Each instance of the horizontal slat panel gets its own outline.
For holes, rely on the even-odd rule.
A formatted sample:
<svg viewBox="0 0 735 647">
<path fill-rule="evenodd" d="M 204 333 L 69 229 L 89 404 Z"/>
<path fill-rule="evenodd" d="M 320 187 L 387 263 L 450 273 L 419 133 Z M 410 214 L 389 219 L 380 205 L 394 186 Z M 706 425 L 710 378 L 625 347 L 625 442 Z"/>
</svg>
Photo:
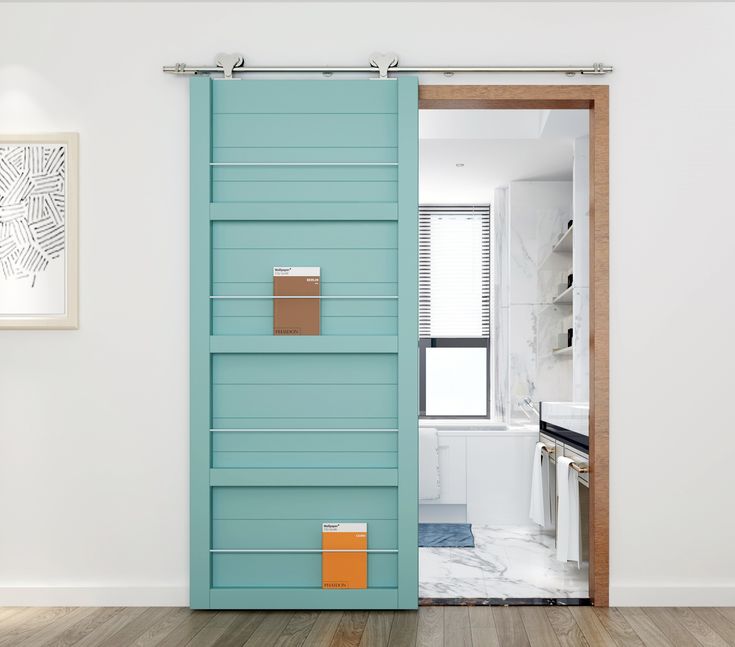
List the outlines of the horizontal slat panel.
<svg viewBox="0 0 735 647">
<path fill-rule="evenodd" d="M 327 202 L 331 201 L 342 202 L 351 200 L 369 202 L 388 202 L 397 200 L 397 182 L 352 182 L 348 181 L 324 182 L 266 182 L 254 181 L 250 182 L 216 181 L 212 183 L 212 198 L 213 202 L 282 201 L 304 202 L 309 201 Z"/>
<path fill-rule="evenodd" d="M 370 548 L 394 550 L 398 544 L 397 397 L 397 167 L 369 166 L 359 162 L 397 163 L 397 82 L 379 84 L 366 80 L 338 84 L 298 81 L 213 82 L 211 137 L 212 160 L 237 165 L 212 165 L 210 216 L 212 222 L 211 295 L 271 297 L 273 266 L 319 266 L 322 296 L 386 296 L 381 300 L 321 300 L 321 335 L 312 337 L 273 337 L 272 332 L 272 300 L 209 300 L 212 318 L 211 426 L 234 431 L 213 431 L 209 480 L 213 547 L 227 549 L 319 548 L 322 521 L 367 521 Z M 321 554 L 216 553 L 211 555 L 210 608 L 397 608 L 398 555 L 369 554 L 368 591 L 321 590 Z"/>
<path fill-rule="evenodd" d="M 348 353 L 340 355 L 246 355 L 215 355 L 212 361 L 212 384 L 318 384 L 338 382 L 344 384 L 395 384 L 397 380 L 397 358 L 393 355 L 369 355 Z"/>
<path fill-rule="evenodd" d="M 397 334 L 397 317 L 368 317 L 364 316 L 348 317 L 330 317 L 322 316 L 320 334 L 327 336 L 334 335 L 338 336 L 357 335 L 386 335 L 391 336 Z M 273 316 L 261 317 L 213 317 L 213 334 L 218 335 L 268 335 L 273 333 Z"/>
<path fill-rule="evenodd" d="M 397 112 L 397 87 L 395 83 L 386 83 L 379 87 L 368 79 L 342 80 L 337 85 L 328 80 L 250 80 L 234 83 L 228 81 L 212 83 L 212 109 L 214 113 L 386 113 Z"/>
<path fill-rule="evenodd" d="M 319 588 L 293 588 L 289 589 L 279 588 L 255 588 L 251 589 L 235 588 L 217 588 L 210 590 L 210 600 L 211 608 L 222 609 L 242 609 L 246 608 L 265 609 L 396 609 L 398 604 L 397 588 L 378 588 L 358 590 L 323 590 Z"/>
<path fill-rule="evenodd" d="M 287 202 L 271 202 L 267 203 L 251 202 L 230 202 L 226 203 L 211 203 L 210 208 L 210 217 L 213 221 L 222 220 L 280 220 L 295 221 L 344 220 L 348 221 L 391 220 L 397 220 L 397 204 L 389 202 L 371 202 L 367 203 L 347 202 L 320 203 L 310 202 L 299 203 Z"/>
<path fill-rule="evenodd" d="M 368 282 L 397 282 L 397 251 L 393 249 L 256 249 L 249 250 L 228 249 L 221 249 L 213 251 L 213 282 L 243 281 L 268 282 L 272 285 L 273 266 L 317 266 L 321 268 L 322 282 L 330 282 L 336 280 L 353 283 Z"/>
<path fill-rule="evenodd" d="M 393 353 L 397 352 L 397 338 L 392 336 L 253 336 L 211 336 L 210 341 L 210 350 L 214 353 Z"/>
<path fill-rule="evenodd" d="M 320 305 L 321 317 L 397 317 L 397 299 L 322 299 Z M 214 317 L 272 317 L 273 311 L 273 299 L 223 299 L 221 300 L 213 300 L 212 313 Z"/>
<path fill-rule="evenodd" d="M 358 487 L 377 486 L 397 486 L 397 469 L 351 469 L 325 468 L 289 469 L 210 469 L 210 485 L 215 486 L 269 486 L 273 487 L 288 486 L 310 487 L 325 486 L 354 486 Z"/>
<path fill-rule="evenodd" d="M 397 248 L 397 225 L 393 222 L 274 222 L 253 221 L 255 222 L 221 222 L 213 224 L 212 243 L 214 249 L 258 249 L 262 248 L 291 249 L 369 249 L 373 248 L 392 249 Z"/>
<path fill-rule="evenodd" d="M 252 147 L 234 147 L 214 147 L 212 151 L 212 161 L 216 163 L 231 162 L 279 163 L 397 163 L 398 152 L 396 147 L 284 147 L 274 148 Z"/>
<path fill-rule="evenodd" d="M 212 177 L 214 181 L 228 181 L 251 182 L 259 181 L 282 182 L 397 182 L 397 167 L 393 166 L 349 165 L 281 165 L 252 165 L 212 166 Z"/>
<path fill-rule="evenodd" d="M 372 415 L 388 417 L 397 415 L 397 395 L 395 385 L 359 385 L 334 383 L 329 385 L 320 384 L 246 385 L 213 385 L 212 390 L 212 407 L 213 415 L 221 417 L 233 417 L 242 416 L 265 417 L 281 415 L 287 406 L 289 415 L 310 417 L 323 416 L 367 416 Z"/>
<path fill-rule="evenodd" d="M 366 522 L 368 527 L 368 549 L 395 549 L 397 545 L 397 521 L 382 519 L 331 519 L 270 520 L 238 520 L 230 519 L 214 521 L 212 530 L 213 536 L 213 548 L 230 549 L 234 548 L 251 549 L 269 548 L 274 549 L 321 549 L 322 533 L 322 523 L 326 521 L 337 521 L 341 522 L 354 521 Z"/>
<path fill-rule="evenodd" d="M 226 487 L 214 488 L 212 492 L 212 505 L 213 519 L 320 519 L 324 521 L 336 521 L 378 519 L 397 520 L 397 489 L 393 487 Z"/>
<path fill-rule="evenodd" d="M 319 452 L 323 451 L 346 452 L 370 451 L 377 452 L 397 452 L 397 433 L 390 431 L 331 431 L 327 432 L 307 431 L 271 431 L 258 432 L 213 432 L 212 444 L 214 452 L 270 452 L 287 450 L 299 452 Z"/>
<path fill-rule="evenodd" d="M 363 469 L 367 468 L 382 469 L 387 468 L 392 469 L 397 467 L 397 453 L 372 451 L 362 452 L 351 452 L 329 451 L 322 452 L 310 451 L 239 452 L 223 451 L 213 451 L 212 467 L 228 469 L 255 468 L 290 468 L 294 469 L 313 468 L 346 468 Z"/>
<path fill-rule="evenodd" d="M 377 296 L 396 297 L 398 285 L 394 282 L 357 282 L 325 281 L 322 276 L 321 285 L 321 296 Z M 273 287 L 272 278 L 270 281 L 250 282 L 217 282 L 212 285 L 213 294 L 226 296 L 230 295 L 265 296 L 272 296 Z M 214 303 L 223 302 L 238 302 L 238 300 L 215 300 Z M 334 304 L 343 300 L 328 300 Z M 272 303 L 272 300 L 263 300 L 267 303 Z M 327 303 L 327 298 L 321 303 Z"/>
<path fill-rule="evenodd" d="M 393 114 L 288 114 L 261 113 L 257 114 L 225 114 L 213 115 L 212 132 L 213 147 L 233 146 L 238 147 L 370 147 L 388 148 L 397 146 L 397 116 Z"/>
<path fill-rule="evenodd" d="M 321 554 L 214 554 L 212 558 L 212 586 L 237 587 L 321 587 L 322 577 L 321 567 L 322 559 Z M 397 554 L 368 554 L 368 587 L 395 587 L 397 583 Z"/>
<path fill-rule="evenodd" d="M 213 429 L 341 429 L 397 429 L 397 417 L 341 417 L 319 418 L 292 418 L 288 417 L 270 418 L 263 418 L 243 417 L 239 418 L 215 417 L 211 421 Z"/>
</svg>

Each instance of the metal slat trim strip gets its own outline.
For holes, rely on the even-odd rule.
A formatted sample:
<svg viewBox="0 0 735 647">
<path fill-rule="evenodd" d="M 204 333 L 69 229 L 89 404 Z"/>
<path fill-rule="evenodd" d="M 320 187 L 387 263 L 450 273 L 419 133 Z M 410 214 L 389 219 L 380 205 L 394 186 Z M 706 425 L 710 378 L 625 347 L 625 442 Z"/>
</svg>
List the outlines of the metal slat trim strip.
<svg viewBox="0 0 735 647">
<path fill-rule="evenodd" d="M 395 554 L 399 553 L 397 549 L 301 549 L 211 549 L 209 553 L 237 554 L 242 553 L 269 554 L 273 553 L 278 554 L 304 554 L 315 553 L 319 554 L 326 553 L 372 553 Z"/>
<path fill-rule="evenodd" d="M 326 432 L 392 432 L 394 433 L 398 432 L 398 428 L 211 428 L 209 432 L 225 432 L 229 433 L 250 432 L 313 432 L 317 433 Z"/>
</svg>

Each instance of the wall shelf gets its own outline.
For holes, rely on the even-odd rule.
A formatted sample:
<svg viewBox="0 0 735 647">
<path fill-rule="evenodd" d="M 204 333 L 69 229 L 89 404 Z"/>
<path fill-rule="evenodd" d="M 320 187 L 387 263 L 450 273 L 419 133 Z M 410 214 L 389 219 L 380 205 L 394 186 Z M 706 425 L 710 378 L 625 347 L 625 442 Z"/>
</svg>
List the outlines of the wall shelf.
<svg viewBox="0 0 735 647">
<path fill-rule="evenodd" d="M 574 286 L 572 285 L 565 290 L 552 300 L 554 305 L 565 304 L 573 304 L 573 292 Z"/>
<path fill-rule="evenodd" d="M 564 263 L 570 262 L 573 254 L 573 224 L 562 235 L 552 247 L 550 252 L 538 267 L 541 268 L 553 258 L 560 259 L 555 264 L 548 267 L 557 267 Z M 556 317 L 567 317 L 574 304 L 574 284 L 565 289 L 541 309 L 540 314 L 552 314 Z M 552 348 L 545 347 L 543 355 L 546 358 L 569 359 L 573 358 L 573 346 L 568 347 Z M 573 270 L 569 269 L 569 274 Z"/>
<path fill-rule="evenodd" d="M 573 249 L 573 224 L 552 247 L 552 253 L 571 253 Z"/>
<path fill-rule="evenodd" d="M 572 301 L 568 301 L 570 302 L 547 303 L 542 306 L 539 311 L 539 316 L 546 315 L 550 313 L 557 314 L 568 314 L 568 308 L 573 306 Z M 559 308 L 563 308 L 563 310 L 555 310 Z"/>
<path fill-rule="evenodd" d="M 553 349 L 552 354 L 553 356 L 560 357 L 571 356 L 573 352 L 573 345 L 568 347 Z"/>
<path fill-rule="evenodd" d="M 558 254 L 571 254 L 573 251 L 573 224 L 557 241 L 552 247 L 550 252 L 545 257 L 536 267 L 541 268 L 553 257 Z"/>
</svg>

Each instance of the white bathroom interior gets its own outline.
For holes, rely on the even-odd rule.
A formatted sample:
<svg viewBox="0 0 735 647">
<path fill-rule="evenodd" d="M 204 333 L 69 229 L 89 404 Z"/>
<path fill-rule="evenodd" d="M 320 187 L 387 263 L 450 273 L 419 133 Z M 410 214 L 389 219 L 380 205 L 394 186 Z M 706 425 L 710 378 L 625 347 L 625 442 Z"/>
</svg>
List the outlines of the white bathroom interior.
<svg viewBox="0 0 735 647">
<path fill-rule="evenodd" d="M 419 454 L 420 598 L 571 601 L 588 598 L 588 548 L 587 544 L 589 375 L 589 121 L 587 110 L 428 110 L 420 110 L 420 285 L 421 409 Z"/>
</svg>

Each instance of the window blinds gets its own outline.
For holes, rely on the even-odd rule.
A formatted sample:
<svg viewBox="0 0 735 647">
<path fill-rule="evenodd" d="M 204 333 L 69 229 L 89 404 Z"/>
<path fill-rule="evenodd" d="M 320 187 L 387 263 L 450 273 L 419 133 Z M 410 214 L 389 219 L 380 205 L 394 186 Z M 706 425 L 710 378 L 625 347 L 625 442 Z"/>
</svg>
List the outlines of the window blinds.
<svg viewBox="0 0 735 647">
<path fill-rule="evenodd" d="M 490 205 L 419 205 L 419 334 L 421 338 L 489 337 L 490 330 Z"/>
</svg>

